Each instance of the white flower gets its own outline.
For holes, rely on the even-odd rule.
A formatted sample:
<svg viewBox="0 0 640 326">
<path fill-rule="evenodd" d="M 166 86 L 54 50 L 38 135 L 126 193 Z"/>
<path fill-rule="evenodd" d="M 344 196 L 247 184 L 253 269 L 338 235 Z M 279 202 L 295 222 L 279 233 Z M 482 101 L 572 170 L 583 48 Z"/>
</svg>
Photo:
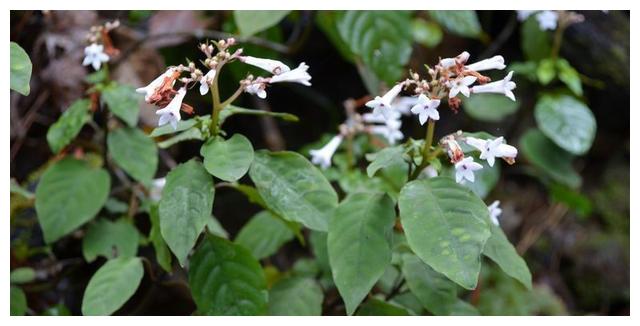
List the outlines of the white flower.
<svg viewBox="0 0 640 326">
<path fill-rule="evenodd" d="M 401 91 L 402 89 L 402 84 L 397 84 L 384 95 L 382 97 L 376 96 L 374 100 L 369 101 L 364 105 L 373 109 L 373 114 L 380 114 L 388 119 L 392 118 L 391 112 L 393 112 L 393 108 L 392 104 L 391 104 Z"/>
<path fill-rule="evenodd" d="M 457 96 L 458 93 L 461 93 L 467 97 L 470 95 L 470 90 L 468 86 L 474 83 L 478 79 L 474 76 L 466 76 L 466 77 L 455 80 L 449 84 L 450 87 L 449 98 L 453 98 Z"/>
<path fill-rule="evenodd" d="M 471 88 L 471 93 L 498 93 L 503 94 L 513 101 L 515 101 L 515 97 L 512 90 L 516 88 L 516 83 L 511 81 L 511 79 L 514 71 L 510 71 L 504 79 L 499 81 L 488 83 L 484 85 L 478 85 Z"/>
<path fill-rule="evenodd" d="M 552 30 L 556 29 L 557 25 L 558 17 L 558 13 L 554 11 L 548 10 L 546 10 L 539 13 L 535 16 L 541 30 Z"/>
<path fill-rule="evenodd" d="M 414 96 L 398 96 L 391 104 L 393 108 L 393 109 L 400 113 L 404 115 L 410 115 L 411 113 L 410 109 L 417 103 L 418 99 L 418 97 Z"/>
<path fill-rule="evenodd" d="M 214 79 L 216 75 L 216 71 L 215 69 L 211 69 L 210 71 L 201 78 L 200 83 L 201 84 L 199 90 L 201 95 L 206 95 L 209 90 L 210 86 Z"/>
<path fill-rule="evenodd" d="M 499 207 L 500 201 L 495 200 L 490 206 L 488 206 L 489 213 L 491 220 L 496 226 L 500 225 L 498 218 L 501 214 L 503 210 Z"/>
<path fill-rule="evenodd" d="M 404 135 L 399 129 L 400 128 L 395 128 L 387 124 L 388 125 L 375 125 L 370 127 L 370 131 L 375 134 L 381 135 L 381 136 L 385 137 L 390 144 L 393 145 L 399 140 L 403 139 Z"/>
<path fill-rule="evenodd" d="M 456 65 L 456 63 L 464 64 L 469 59 L 470 55 L 467 51 L 463 51 L 463 52 L 454 58 L 445 58 L 440 60 L 439 64 L 444 68 L 448 68 L 452 67 Z"/>
<path fill-rule="evenodd" d="M 306 86 L 311 86 L 311 83 L 308 81 L 312 78 L 307 72 L 309 66 L 302 62 L 296 69 L 279 74 L 274 76 L 270 78 L 270 83 L 285 82 L 296 82 L 302 84 Z"/>
<path fill-rule="evenodd" d="M 166 178 L 160 178 L 152 180 L 151 186 L 149 190 L 149 197 L 152 201 L 157 202 L 161 199 L 161 195 L 164 187 L 166 183 Z"/>
<path fill-rule="evenodd" d="M 473 157 L 469 156 L 461 160 L 455 164 L 455 174 L 456 182 L 462 184 L 466 181 L 463 179 L 465 179 L 473 183 L 475 179 L 474 172 L 475 171 L 482 169 L 482 165 L 478 163 L 474 162 Z"/>
<path fill-rule="evenodd" d="M 336 135 L 323 147 L 321 149 L 313 150 L 309 152 L 312 157 L 311 161 L 314 164 L 320 165 L 321 168 L 326 169 L 331 165 L 331 161 L 332 157 L 337 149 L 341 143 L 344 138 L 340 135 Z"/>
<path fill-rule="evenodd" d="M 518 10 L 517 13 L 517 17 L 519 21 L 523 21 L 527 19 L 528 17 L 536 12 L 536 10 Z"/>
<path fill-rule="evenodd" d="M 466 66 L 467 69 L 475 71 L 482 71 L 496 69 L 501 70 L 505 68 L 504 59 L 501 55 L 496 55 L 494 57 L 482 60 L 478 62 Z"/>
<path fill-rule="evenodd" d="M 485 140 L 479 139 L 472 137 L 467 137 L 466 142 L 480 151 L 481 153 L 479 157 L 482 159 L 486 160 L 489 165 L 493 166 L 495 162 L 495 158 L 515 158 L 518 152 L 516 148 L 510 145 L 504 144 L 504 137 L 499 137 L 493 140 Z"/>
<path fill-rule="evenodd" d="M 400 112 L 393 110 L 395 111 L 388 111 L 386 118 L 381 112 L 367 113 L 362 115 L 363 120 L 368 123 L 381 123 L 384 125 L 373 125 L 369 126 L 369 130 L 371 133 L 380 135 L 387 139 L 389 143 L 393 145 L 399 140 L 401 140 L 404 136 L 400 129 L 402 125 L 401 116 Z"/>
<path fill-rule="evenodd" d="M 421 125 L 425 124 L 429 118 L 435 121 L 439 120 L 439 113 L 437 109 L 440 104 L 440 100 L 433 100 L 429 98 L 426 95 L 422 94 L 418 97 L 417 103 L 412 107 L 411 112 L 419 116 L 419 120 Z"/>
<path fill-rule="evenodd" d="M 172 76 L 176 69 L 172 67 L 170 67 L 162 74 L 156 78 L 150 83 L 147 86 L 138 88 L 137 87 L 136 92 L 140 93 L 145 94 L 145 101 L 148 102 L 150 97 L 154 94 L 158 87 L 160 87 L 166 78 Z M 175 84 L 175 79 L 172 85 Z"/>
<path fill-rule="evenodd" d="M 241 62 L 255 66 L 267 71 L 271 72 L 272 74 L 277 75 L 291 71 L 289 67 L 280 61 L 269 59 L 258 58 L 250 56 L 242 56 L 238 58 Z"/>
<path fill-rule="evenodd" d="M 92 44 L 84 48 L 85 57 L 82 64 L 85 66 L 90 65 L 96 70 L 100 69 L 102 62 L 106 62 L 109 61 L 109 56 L 103 52 L 103 48 L 104 49 L 103 45 L 99 45 L 93 42 Z"/>
<path fill-rule="evenodd" d="M 164 108 L 156 111 L 156 115 L 160 115 L 158 126 L 162 126 L 168 123 L 170 123 L 174 130 L 177 128 L 177 122 L 181 120 L 180 111 L 181 106 L 183 98 L 186 94 L 186 88 L 184 87 L 179 89 L 177 93 L 167 106 Z"/>
<path fill-rule="evenodd" d="M 264 84 L 259 82 L 257 83 L 253 83 L 247 86 L 244 90 L 244 92 L 257 95 L 260 98 L 265 99 L 267 95 Z"/>
</svg>

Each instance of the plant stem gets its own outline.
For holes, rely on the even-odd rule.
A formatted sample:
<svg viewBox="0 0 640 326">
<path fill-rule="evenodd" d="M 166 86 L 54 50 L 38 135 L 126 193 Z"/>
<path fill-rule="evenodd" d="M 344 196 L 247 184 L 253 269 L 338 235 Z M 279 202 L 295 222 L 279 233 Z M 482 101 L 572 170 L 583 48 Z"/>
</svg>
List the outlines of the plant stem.
<svg viewBox="0 0 640 326">
<path fill-rule="evenodd" d="M 564 30 L 566 29 L 567 25 L 560 20 L 558 27 L 555 32 L 554 35 L 553 45 L 551 53 L 551 56 L 554 60 L 558 58 L 559 53 L 563 38 Z"/>
<path fill-rule="evenodd" d="M 435 126 L 435 121 L 430 118 L 428 122 L 427 131 L 425 137 L 425 142 L 423 146 L 422 153 L 422 160 L 420 164 L 416 169 L 411 177 L 409 181 L 416 179 L 424 168 L 428 165 L 428 161 L 430 160 L 431 150 L 431 146 L 433 141 Z"/>
<path fill-rule="evenodd" d="M 210 129 L 213 137 L 217 136 L 218 132 L 218 126 L 219 114 L 223 107 L 221 106 L 218 85 L 218 81 L 219 69 L 218 71 L 211 84 L 210 90 L 212 95 L 213 104 L 212 113 L 212 117 Z M 217 69 L 221 68 L 222 64 L 221 66 Z"/>
</svg>

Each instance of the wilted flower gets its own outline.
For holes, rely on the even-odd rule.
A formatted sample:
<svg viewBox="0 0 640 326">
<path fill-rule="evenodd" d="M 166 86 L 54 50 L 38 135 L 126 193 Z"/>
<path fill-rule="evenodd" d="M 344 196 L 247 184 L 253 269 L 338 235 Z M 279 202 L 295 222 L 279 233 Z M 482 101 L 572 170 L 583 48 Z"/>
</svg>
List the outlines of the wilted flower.
<svg viewBox="0 0 640 326">
<path fill-rule="evenodd" d="M 258 67 L 262 69 L 270 72 L 275 75 L 277 75 L 291 71 L 289 67 L 283 63 L 279 61 L 270 59 L 258 58 L 250 56 L 241 56 L 237 59 L 244 63 Z"/>
<path fill-rule="evenodd" d="M 200 86 L 199 90 L 201 95 L 206 95 L 209 90 L 210 86 L 214 79 L 216 75 L 216 69 L 212 69 L 200 79 Z"/>
<path fill-rule="evenodd" d="M 392 118 L 393 106 L 391 104 L 401 91 L 402 89 L 402 84 L 397 84 L 384 95 L 381 97 L 377 96 L 372 100 L 368 101 L 365 105 L 366 106 L 373 109 L 373 114 L 380 115 L 384 116 L 387 119 Z"/>
<path fill-rule="evenodd" d="M 314 164 L 320 165 L 321 168 L 326 169 L 331 165 L 331 161 L 332 157 L 337 149 L 341 143 L 343 139 L 343 135 L 336 135 L 323 147 L 321 149 L 313 150 L 309 152 L 312 157 L 311 161 Z"/>
<path fill-rule="evenodd" d="M 471 96 L 470 95 L 470 90 L 468 86 L 474 83 L 478 78 L 474 76 L 467 76 L 462 78 L 458 78 L 449 84 L 450 87 L 449 98 L 453 98 L 457 96 L 458 93 L 461 93 L 467 97 Z"/>
<path fill-rule="evenodd" d="M 486 59 L 480 61 L 466 66 L 467 69 L 475 71 L 482 71 L 496 69 L 501 70 L 505 68 L 504 59 L 501 55 L 497 55 L 493 57 Z"/>
<path fill-rule="evenodd" d="M 498 93 L 503 94 L 515 102 L 515 97 L 512 90 L 516 88 L 516 83 L 511 81 L 511 79 L 514 71 L 510 71 L 504 79 L 499 81 L 488 83 L 484 85 L 478 85 L 471 88 L 471 93 Z"/>
<path fill-rule="evenodd" d="M 274 76 L 270 78 L 270 83 L 287 82 L 294 82 L 302 84 L 306 86 L 311 86 L 311 83 L 308 81 L 312 78 L 307 72 L 309 66 L 302 62 L 296 69 L 279 74 Z"/>
<path fill-rule="evenodd" d="M 501 202 L 496 200 L 489 206 L 488 207 L 490 218 L 493 223 L 497 226 L 501 225 L 500 224 L 498 218 L 501 214 L 503 210 L 499 207 L 500 203 Z"/>
<path fill-rule="evenodd" d="M 493 140 L 485 140 L 472 137 L 467 137 L 466 142 L 470 145 L 474 147 L 481 152 L 480 159 L 486 160 L 489 165 L 493 166 L 495 162 L 495 158 L 504 158 L 514 160 L 518 152 L 516 148 L 510 145 L 504 144 L 504 137 L 499 137 Z"/>
<path fill-rule="evenodd" d="M 482 165 L 478 163 L 474 162 L 473 157 L 469 156 L 469 157 L 464 158 L 455 164 L 455 174 L 456 182 L 462 184 L 466 181 L 463 180 L 465 179 L 473 183 L 475 179 L 474 172 L 475 171 L 482 169 Z"/>
<path fill-rule="evenodd" d="M 145 102 L 149 102 L 150 98 L 155 94 L 158 88 L 164 84 L 166 78 L 171 78 L 176 71 L 176 67 L 170 67 L 161 75 L 156 78 L 150 83 L 147 86 L 138 88 L 137 87 L 136 92 L 140 93 L 145 94 Z M 175 84 L 175 78 L 172 82 L 171 87 Z"/>
<path fill-rule="evenodd" d="M 427 122 L 429 118 L 435 121 L 439 120 L 439 113 L 437 109 L 440 104 L 440 100 L 433 100 L 429 98 L 426 95 L 422 94 L 418 97 L 417 103 L 412 107 L 411 112 L 418 115 L 421 126 L 422 125 Z"/>
<path fill-rule="evenodd" d="M 186 93 L 186 88 L 184 87 L 179 89 L 174 97 L 168 105 L 164 108 L 156 111 L 156 115 L 160 115 L 158 126 L 162 126 L 168 123 L 170 123 L 174 130 L 177 128 L 177 122 L 181 120 L 180 111 L 182 105 L 182 101 Z"/>
<path fill-rule="evenodd" d="M 95 44 L 97 43 L 93 43 L 84 49 L 85 57 L 82 64 L 85 66 L 90 65 L 95 69 L 93 70 L 99 70 L 101 66 L 102 62 L 106 62 L 109 61 L 109 56 L 104 53 L 104 49 L 103 45 Z"/>
</svg>

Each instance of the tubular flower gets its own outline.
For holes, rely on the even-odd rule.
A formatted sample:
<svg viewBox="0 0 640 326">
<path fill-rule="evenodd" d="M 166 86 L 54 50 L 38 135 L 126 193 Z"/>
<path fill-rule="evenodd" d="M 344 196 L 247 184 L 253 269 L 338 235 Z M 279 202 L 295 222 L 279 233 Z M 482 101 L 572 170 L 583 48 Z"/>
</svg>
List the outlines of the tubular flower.
<svg viewBox="0 0 640 326">
<path fill-rule="evenodd" d="M 180 111 L 182 104 L 183 99 L 186 94 L 186 87 L 180 88 L 174 97 L 168 105 L 164 108 L 156 111 L 156 115 L 160 115 L 158 126 L 162 126 L 168 123 L 170 123 L 174 130 L 177 129 L 177 122 L 181 120 Z"/>
<path fill-rule="evenodd" d="M 465 183 L 465 179 L 473 183 L 475 179 L 474 172 L 475 171 L 482 169 L 482 165 L 478 163 L 474 162 L 473 157 L 469 156 L 461 160 L 455 164 L 455 178 L 457 183 L 463 184 Z"/>
<path fill-rule="evenodd" d="M 439 113 L 437 109 L 440 104 L 440 100 L 433 100 L 429 98 L 426 95 L 422 94 L 418 97 L 417 103 L 411 108 L 411 112 L 418 115 L 421 126 L 426 123 L 429 118 L 435 121 L 439 120 Z"/>
<path fill-rule="evenodd" d="M 318 165 L 323 169 L 328 168 L 331 164 L 332 157 L 343 140 L 343 135 L 336 135 L 323 147 L 319 149 L 313 150 L 309 152 L 312 157 L 311 162 Z"/>
<path fill-rule="evenodd" d="M 92 44 L 84 48 L 85 57 L 82 64 L 85 66 L 90 65 L 95 69 L 93 70 L 99 70 L 101 66 L 102 62 L 106 62 L 109 61 L 109 55 L 105 54 L 103 45 L 99 45 L 96 43 L 92 43 Z"/>
<path fill-rule="evenodd" d="M 488 207 L 489 213 L 491 220 L 496 226 L 500 225 L 498 218 L 501 214 L 503 210 L 498 206 L 500 205 L 500 201 L 496 200 L 489 206 Z"/>
<path fill-rule="evenodd" d="M 475 71 L 483 71 L 495 69 L 500 70 L 504 69 L 506 66 L 504 63 L 504 58 L 500 55 L 493 56 L 495 57 L 482 60 L 472 64 L 466 66 L 467 69 Z"/>
<path fill-rule="evenodd" d="M 450 87 L 449 98 L 453 98 L 457 96 L 458 93 L 461 93 L 467 97 L 471 96 L 470 95 L 470 90 L 468 86 L 474 83 L 478 78 L 474 76 L 467 76 L 462 78 L 455 80 L 449 84 Z"/>
<path fill-rule="evenodd" d="M 387 139 L 388 142 L 393 145 L 399 140 L 405 137 L 404 136 L 400 129 L 402 125 L 401 114 L 397 111 L 388 111 L 388 118 L 379 113 L 368 113 L 363 115 L 362 118 L 365 122 L 370 123 L 382 123 L 382 125 L 373 125 L 369 126 L 369 130 L 371 133 L 380 135 Z"/>
<path fill-rule="evenodd" d="M 513 101 L 515 101 L 515 96 L 512 91 L 512 90 L 516 88 L 516 83 L 511 81 L 511 79 L 514 71 L 510 71 L 504 79 L 499 81 L 488 83 L 484 85 L 478 85 L 471 88 L 471 93 L 496 93 L 503 94 Z"/>
<path fill-rule="evenodd" d="M 200 86 L 199 90 L 201 95 L 204 95 L 208 93 L 210 86 L 214 79 L 216 75 L 216 69 L 212 69 L 200 79 Z"/>
<path fill-rule="evenodd" d="M 253 83 L 247 86 L 244 90 L 244 92 L 251 94 L 255 94 L 257 96 L 262 99 L 265 99 L 267 95 L 265 88 L 266 84 L 258 82 L 257 83 Z"/>
<path fill-rule="evenodd" d="M 146 86 L 135 89 L 137 93 L 145 94 L 145 102 L 149 102 L 150 98 L 155 94 L 159 87 L 161 87 L 164 83 L 166 78 L 172 78 L 172 76 L 176 71 L 177 69 L 173 67 L 169 67 L 163 74 L 159 76 Z M 172 82 L 171 87 L 175 84 L 175 78 Z"/>
<path fill-rule="evenodd" d="M 307 69 L 308 71 L 309 66 L 302 62 L 296 69 L 279 74 L 274 76 L 270 78 L 270 83 L 287 82 L 294 82 L 302 84 L 306 86 L 311 86 L 311 83 L 309 81 L 312 77 L 308 74 Z"/>
<path fill-rule="evenodd" d="M 467 51 L 463 51 L 463 52 L 454 58 L 445 58 L 440 60 L 439 64 L 444 68 L 449 68 L 453 67 L 457 64 L 464 64 L 469 59 L 470 55 Z"/>
<path fill-rule="evenodd" d="M 275 75 L 279 75 L 290 71 L 289 67 L 280 61 L 269 59 L 258 58 L 250 56 L 239 56 L 237 59 L 244 63 L 255 66 L 262 69 L 270 72 Z"/>
<path fill-rule="evenodd" d="M 384 95 L 381 97 L 377 96 L 372 100 L 369 101 L 364 105 L 374 110 L 373 111 L 373 115 L 381 115 L 388 119 L 392 118 L 393 116 L 391 112 L 393 112 L 393 108 L 392 103 L 401 91 L 402 89 L 402 84 L 397 84 Z"/>
<path fill-rule="evenodd" d="M 507 162 L 514 160 L 518 152 L 516 148 L 510 145 L 504 144 L 504 137 L 499 137 L 493 140 L 485 140 L 471 137 L 467 137 L 466 142 L 470 145 L 474 147 L 481 152 L 480 159 L 486 160 L 489 165 L 493 166 L 495 162 L 495 158 L 503 158 L 507 160 Z"/>
</svg>

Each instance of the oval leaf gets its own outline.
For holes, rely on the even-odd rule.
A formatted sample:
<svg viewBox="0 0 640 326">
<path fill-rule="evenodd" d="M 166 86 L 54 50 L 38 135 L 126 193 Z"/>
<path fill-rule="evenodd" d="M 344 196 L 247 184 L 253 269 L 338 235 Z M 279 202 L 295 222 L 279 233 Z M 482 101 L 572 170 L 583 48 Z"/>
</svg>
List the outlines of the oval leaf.
<svg viewBox="0 0 640 326">
<path fill-rule="evenodd" d="M 294 235 L 285 222 L 277 218 L 267 211 L 262 211 L 255 215 L 240 231 L 235 239 L 235 243 L 239 244 L 249 249 L 255 258 L 260 259 L 267 257 L 277 252 L 280 247 L 285 243 L 293 239 Z"/>
<path fill-rule="evenodd" d="M 28 55 L 16 42 L 10 42 L 10 88 L 26 96 L 30 94 L 30 79 L 32 71 L 32 64 Z"/>
<path fill-rule="evenodd" d="M 85 290 L 82 305 L 82 314 L 87 316 L 92 315 L 111 315 L 121 307 L 136 291 L 143 277 L 144 271 L 141 259 L 137 257 L 122 257 L 116 259 L 107 261 L 91 278 Z"/>
<path fill-rule="evenodd" d="M 201 148 L 200 153 L 204 158 L 204 166 L 209 173 L 221 179 L 229 182 L 233 182 L 238 180 L 246 174 L 254 158 L 254 151 L 250 141 L 244 136 L 240 134 L 235 134 L 227 140 L 220 138 L 213 138 L 206 142 Z"/>
<path fill-rule="evenodd" d="M 250 36 L 265 30 L 277 24 L 291 11 L 287 10 L 263 10 L 257 11 L 247 10 L 235 10 L 233 14 L 235 22 L 238 27 L 241 36 Z"/>
<path fill-rule="evenodd" d="M 474 119 L 487 122 L 499 122 L 509 115 L 513 114 L 518 108 L 518 103 L 510 100 L 510 99 L 503 95 L 497 94 L 474 94 L 474 96 L 463 98 L 464 113 L 466 113 Z"/>
<path fill-rule="evenodd" d="M 85 123 L 89 121 L 91 117 L 89 111 L 90 102 L 85 99 L 74 102 L 60 117 L 55 123 L 50 126 L 46 135 L 47 141 L 53 153 L 58 153 L 74 139 L 83 127 Z"/>
<path fill-rule="evenodd" d="M 595 137 L 596 129 L 596 121 L 592 113 L 588 107 L 574 97 L 566 95 L 544 95 L 537 103 L 535 109 L 535 117 L 539 128 L 544 134 L 560 147 L 569 152 L 576 155 L 581 155 L 586 153 L 590 149 Z"/>
<path fill-rule="evenodd" d="M 452 179 L 445 177 L 434 178 L 412 181 L 404 186 L 400 194 L 399 201 L 401 219 L 409 245 L 418 256 L 423 261 L 435 270 L 443 274 L 466 289 L 474 289 L 477 283 L 480 266 L 480 259 L 483 247 L 490 235 L 489 227 L 485 221 L 489 218 L 487 206 L 470 190 L 456 183 Z"/>
<path fill-rule="evenodd" d="M 43 175 L 37 188 L 35 206 L 39 222 L 44 234 L 45 242 L 51 243 L 74 230 L 94 217 L 100 210 L 106 201 L 110 190 L 110 177 L 107 171 L 90 167 L 86 162 L 69 158 L 65 158 L 49 167 Z"/>
<path fill-rule="evenodd" d="M 314 279 L 302 277 L 291 277 L 282 279 L 275 283 L 269 292 L 269 314 L 273 316 L 320 316 L 322 312 L 322 304 L 324 296 L 321 288 Z"/>
<path fill-rule="evenodd" d="M 520 138 L 520 149 L 529 162 L 556 181 L 569 187 L 576 188 L 580 186 L 581 182 L 581 176 L 575 172 L 571 164 L 573 156 L 557 146 L 540 131 L 536 129 L 530 129 Z"/>
<path fill-rule="evenodd" d="M 532 285 L 532 279 L 531 274 L 525 261 L 518 254 L 513 246 L 509 241 L 500 227 L 490 222 L 491 228 L 491 235 L 486 244 L 483 253 L 492 260 L 508 275 L 516 279 L 531 291 Z"/>
<path fill-rule="evenodd" d="M 27 301 L 26 296 L 23 290 L 16 286 L 10 286 L 10 316 L 22 316 L 26 314 L 27 308 Z"/>
<path fill-rule="evenodd" d="M 254 161 L 250 169 L 249 174 L 262 198 L 270 209 L 287 220 L 299 222 L 311 229 L 321 231 L 327 231 L 329 218 L 337 205 L 338 197 L 334 190 L 321 172 L 305 158 L 298 153 L 290 152 L 283 152 L 271 153 L 267 151 L 257 151 L 255 155 Z"/>
<path fill-rule="evenodd" d="M 422 304 L 425 309 L 436 315 L 448 315 L 452 307 L 458 299 L 457 294 L 456 284 L 452 282 L 443 275 L 435 271 L 423 262 L 416 256 L 412 254 L 404 254 L 402 261 L 402 271 L 410 290 L 418 299 Z"/>
<path fill-rule="evenodd" d="M 135 179 L 144 184 L 149 184 L 156 173 L 158 162 L 158 151 L 154 141 L 140 130 L 135 128 L 119 128 L 109 132 L 107 139 L 107 144 L 109 152 L 117 164 Z"/>
<path fill-rule="evenodd" d="M 197 160 L 193 159 L 185 163 L 179 165 L 168 173 L 159 206 L 159 213 L 161 233 L 167 244 L 183 267 L 189 252 L 195 244 L 196 240 L 211 217 L 215 190 L 212 178 Z"/>
<path fill-rule="evenodd" d="M 345 303 L 347 312 L 350 316 L 380 278 L 391 261 L 391 251 L 390 236 L 394 222 L 395 216 L 394 204 L 388 196 L 380 194 L 362 193 L 357 193 L 349 196 L 339 205 L 330 221 L 327 243 L 330 263 L 335 283 Z"/>
<path fill-rule="evenodd" d="M 82 249 L 84 258 L 88 262 L 94 261 L 98 256 L 102 256 L 108 259 L 119 257 L 134 257 L 137 253 L 139 238 L 139 234 L 135 226 L 123 219 L 114 222 L 104 219 L 100 219 L 90 226 L 82 242 Z"/>
<path fill-rule="evenodd" d="M 102 90 L 101 97 L 102 101 L 106 102 L 108 107 L 111 112 L 126 123 L 131 127 L 135 127 L 138 120 L 140 95 L 136 93 L 135 89 L 131 86 L 118 84 L 114 82 Z"/>
<path fill-rule="evenodd" d="M 190 260 L 189 283 L 194 300 L 198 308 L 199 313 L 206 315 L 261 315 L 266 312 L 267 304 L 267 294 L 265 277 L 260 265 L 247 249 L 222 238 L 211 235 L 207 235 Z"/>
</svg>

